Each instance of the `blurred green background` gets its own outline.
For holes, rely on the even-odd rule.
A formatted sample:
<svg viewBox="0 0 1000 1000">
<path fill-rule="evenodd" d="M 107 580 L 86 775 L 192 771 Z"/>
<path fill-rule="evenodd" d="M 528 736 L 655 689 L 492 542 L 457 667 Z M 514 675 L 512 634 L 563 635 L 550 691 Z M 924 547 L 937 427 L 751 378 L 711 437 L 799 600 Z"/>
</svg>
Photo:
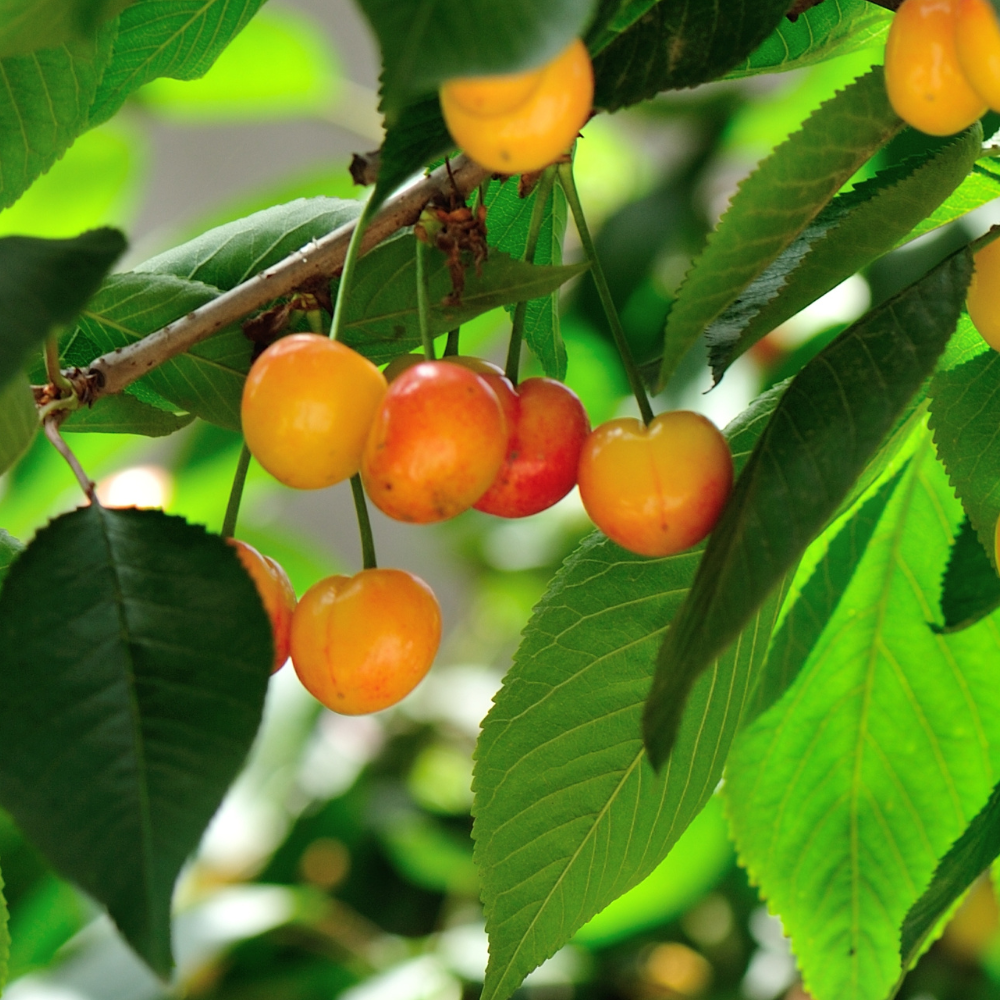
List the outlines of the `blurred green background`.
<svg viewBox="0 0 1000 1000">
<path fill-rule="evenodd" d="M 471 842 L 472 757 L 476 736 L 531 611 L 558 565 L 590 528 L 574 494 L 551 510 L 521 522 L 505 522 L 471 512 L 447 524 L 417 529 L 374 516 L 380 561 L 416 572 L 433 585 L 443 605 L 447 635 L 430 677 L 398 707 L 371 717 L 340 717 L 319 708 L 287 667 L 273 678 L 264 726 L 251 758 L 183 875 L 176 894 L 178 982 L 167 992 L 130 953 L 92 903 L 54 876 L 8 820 L 0 815 L 0 847 L 13 939 L 10 1000 L 150 1000 L 167 995 L 234 1000 L 476 1000 L 488 955 Z M 132 241 L 126 267 L 209 227 L 298 196 L 358 197 L 346 169 L 350 153 L 375 148 L 380 140 L 375 46 L 348 0 L 291 3 L 272 0 L 201 82 L 158 81 L 142 90 L 115 120 L 85 135 L 18 203 L 0 215 L 0 232 L 64 237 L 106 222 L 124 228 Z M 881 56 L 870 50 L 791 74 L 700 88 L 587 124 L 576 155 L 580 190 L 628 335 L 641 362 L 655 359 L 672 295 L 740 178 L 827 96 Z M 726 998 L 805 1000 L 787 942 L 736 863 L 719 802 L 714 799 L 654 874 L 599 915 L 520 988 L 524 1000 Z M 839 288 L 758 345 L 711 394 L 700 344 L 656 405 L 698 408 L 723 426 L 760 390 L 796 368 L 842 327 L 948 252 L 962 232 L 947 229 L 887 258 Z M 219 530 L 240 443 L 237 435 L 197 422 L 166 440 L 74 433 L 71 443 L 108 504 L 159 506 Z M 322 575 L 359 569 L 360 557 L 348 487 L 297 495 L 252 466 L 238 534 L 284 564 L 300 594 Z M 993 886 L 983 881 L 908 981 L 901 996 L 914 1000 L 1000 998 L 1000 936 Z M 595 424 L 632 408 L 594 287 L 586 278 L 564 292 L 562 325 L 569 356 L 568 383 L 580 394 Z M 17 468 L 0 480 L 0 525 L 22 540 L 80 499 L 68 468 L 40 438 Z M 463 351 L 501 359 L 509 320 L 498 310 L 463 330 Z M 910 133 L 881 153 L 876 167 L 906 156 L 919 140 Z M 983 229 L 998 213 L 988 205 L 965 228 Z M 571 226 L 566 256 L 579 252 Z"/>
</svg>

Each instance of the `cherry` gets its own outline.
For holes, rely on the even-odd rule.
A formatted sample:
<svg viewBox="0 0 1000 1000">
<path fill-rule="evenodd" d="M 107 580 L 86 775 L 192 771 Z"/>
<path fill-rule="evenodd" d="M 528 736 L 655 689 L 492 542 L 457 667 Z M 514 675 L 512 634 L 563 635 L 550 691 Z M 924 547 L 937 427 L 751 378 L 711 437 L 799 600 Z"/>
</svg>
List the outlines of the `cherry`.
<svg viewBox="0 0 1000 1000">
<path fill-rule="evenodd" d="M 893 19 L 885 51 L 885 77 L 889 99 L 896 113 L 911 126 L 931 135 L 950 135 L 968 127 L 986 112 L 986 103 L 973 89 L 960 68 L 957 48 L 954 0 L 904 0 Z"/>
<path fill-rule="evenodd" d="M 228 537 L 227 542 L 234 548 L 241 563 L 255 584 L 271 624 L 275 653 L 275 657 L 272 672 L 277 671 L 289 658 L 292 617 L 296 607 L 296 598 L 294 589 L 285 570 L 271 557 L 265 556 L 252 546 L 240 540 Z"/>
<path fill-rule="evenodd" d="M 247 378 L 242 397 L 241 421 L 248 448 L 261 465 L 283 484 L 302 489 L 315 489 L 333 485 L 357 473 L 368 428 L 387 387 L 384 376 L 370 361 L 343 344 L 315 334 L 294 334 L 280 339 L 265 350 L 254 363 Z"/>
<path fill-rule="evenodd" d="M 548 378 L 528 378 L 515 389 L 503 375 L 484 375 L 496 393 L 504 410 L 509 433 L 507 449 L 503 464 L 490 488 L 474 505 L 477 510 L 508 518 L 527 516 L 548 508 L 570 492 L 575 484 L 581 451 L 590 431 L 589 417 L 576 394 L 562 383 Z"/>
<path fill-rule="evenodd" d="M 440 361 L 419 363 L 404 371 L 393 380 L 376 414 L 362 454 L 361 477 L 372 503 L 389 516 L 402 521 L 428 523 L 456 516 L 478 500 L 493 481 L 506 453 L 507 431 L 502 408 L 493 389 L 480 376 L 462 365 Z"/>
<path fill-rule="evenodd" d="M 453 79 L 445 82 L 440 90 L 442 112 L 451 135 L 468 156 L 486 168 L 506 174 L 538 170 L 550 164 L 569 148 L 591 111 L 594 85 L 591 61 L 584 42 L 577 39 L 547 64 L 521 73 L 503 75 Z"/>
<path fill-rule="evenodd" d="M 675 411 L 657 415 L 647 427 L 633 417 L 612 420 L 595 429 L 586 441 L 581 454 L 578 477 L 579 493 L 589 516 L 606 535 L 626 549 L 647 556 L 666 556 L 685 550 L 704 538 L 714 527 L 730 491 L 733 479 L 733 463 L 726 439 L 707 418 L 689 411 Z"/>
<path fill-rule="evenodd" d="M 957 56 L 961 70 L 971 86 L 988 105 L 995 110 L 1000 109 L 1000 26 L 996 13 L 989 0 L 955 0 L 955 37 Z"/>
<path fill-rule="evenodd" d="M 967 295 L 967 307 L 970 318 L 983 339 L 995 350 L 1000 351 L 1000 311 L 998 307 L 1000 292 L 1000 241 L 995 241 L 976 253 L 974 260 L 975 267 Z"/>
<path fill-rule="evenodd" d="M 337 712 L 350 715 L 375 712 L 395 704 L 408 694 L 427 673 L 437 652 L 441 634 L 440 606 L 429 586 L 413 574 L 397 569 L 366 569 L 351 577 L 335 575 L 318 582 L 303 595 L 292 620 L 291 651 L 293 666 L 303 685 L 324 705 Z"/>
</svg>

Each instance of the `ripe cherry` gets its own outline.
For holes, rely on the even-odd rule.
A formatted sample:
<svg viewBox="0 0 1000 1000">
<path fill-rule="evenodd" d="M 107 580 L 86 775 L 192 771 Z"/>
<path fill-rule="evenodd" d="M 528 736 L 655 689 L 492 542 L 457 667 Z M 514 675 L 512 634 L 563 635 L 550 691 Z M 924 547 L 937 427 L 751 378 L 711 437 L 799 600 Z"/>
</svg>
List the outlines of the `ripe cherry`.
<svg viewBox="0 0 1000 1000">
<path fill-rule="evenodd" d="M 277 671 L 290 656 L 291 624 L 296 605 L 295 591 L 284 569 L 272 558 L 261 554 L 257 549 L 240 540 L 230 538 L 226 541 L 234 548 L 241 563 L 254 582 L 271 623 L 275 654 L 272 672 Z"/>
<path fill-rule="evenodd" d="M 378 711 L 394 704 L 407 695 L 427 673 L 437 652 L 441 634 L 440 606 L 429 586 L 413 574 L 397 569 L 366 569 L 352 577 L 337 575 L 321 580 L 302 596 L 292 622 L 291 651 L 293 666 L 305 688 L 327 707 L 342 714 L 362 714 Z"/>
<path fill-rule="evenodd" d="M 394 378 L 375 416 L 362 454 L 361 475 L 366 490 L 373 503 L 387 515 L 403 522 L 430 523 L 457 515 L 477 501 L 493 481 L 506 453 L 507 430 L 502 409 L 495 393 L 483 379 L 465 366 L 443 362 L 420 362 Z"/>
<path fill-rule="evenodd" d="M 626 549 L 647 556 L 665 556 L 680 552 L 697 543 L 711 531 L 720 515 L 733 482 L 733 460 L 726 439 L 707 418 L 689 411 L 675 411 L 657 415 L 647 427 L 635 418 L 616 419 L 599 426 L 585 442 L 580 460 L 578 482 L 581 499 L 591 519 L 606 535 Z"/>
<path fill-rule="evenodd" d="M 474 505 L 477 510 L 504 517 L 524 517 L 548 508 L 567 494 L 575 486 L 581 450 L 590 431 L 589 417 L 576 394 L 562 383 L 548 378 L 529 378 L 514 388 L 503 375 L 485 375 L 486 380 L 497 394 L 505 413 L 509 435 L 506 455 L 499 472 L 488 490 Z"/>
<path fill-rule="evenodd" d="M 358 471 L 361 454 L 371 421 L 387 387 L 384 376 L 370 361 L 343 344 L 315 334 L 294 334 L 280 339 L 265 350 L 251 368 L 244 389 L 241 408 L 242 427 L 249 450 L 265 469 L 285 485 L 303 489 L 323 488 L 348 478 Z"/>
<path fill-rule="evenodd" d="M 457 144 L 476 162 L 494 171 L 509 174 L 538 170 L 550 164 L 568 149 L 591 111 L 594 85 L 592 64 L 584 42 L 577 39 L 546 65 L 523 72 L 507 75 L 452 79 L 443 84 L 440 91 L 441 106 L 446 123 Z"/>
<path fill-rule="evenodd" d="M 1000 351 L 1000 241 L 995 241 L 976 253 L 974 260 L 975 267 L 967 295 L 967 307 L 970 318 L 983 339 L 995 350 Z"/>
<path fill-rule="evenodd" d="M 960 68 L 957 49 L 954 0 L 904 0 L 893 19 L 885 51 L 885 77 L 889 99 L 895 111 L 904 121 L 923 132 L 934 135 L 951 135 L 971 125 L 987 110 L 986 102 L 973 89 Z"/>
<path fill-rule="evenodd" d="M 955 0 L 955 38 L 958 61 L 962 71 L 971 86 L 988 105 L 995 110 L 1000 109 L 1000 26 L 996 13 L 989 0 Z"/>
</svg>

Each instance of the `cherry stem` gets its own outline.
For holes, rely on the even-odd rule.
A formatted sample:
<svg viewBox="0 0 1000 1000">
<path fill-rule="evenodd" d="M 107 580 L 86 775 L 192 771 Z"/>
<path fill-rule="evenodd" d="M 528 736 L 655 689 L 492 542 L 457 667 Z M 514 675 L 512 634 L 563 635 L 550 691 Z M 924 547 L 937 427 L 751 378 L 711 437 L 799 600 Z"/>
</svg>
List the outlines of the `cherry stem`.
<svg viewBox="0 0 1000 1000">
<path fill-rule="evenodd" d="M 43 422 L 44 433 L 50 442 L 68 463 L 81 487 L 91 503 L 99 506 L 93 481 L 87 476 L 80 463 L 59 432 L 59 418 L 56 414 L 47 418 Z"/>
<path fill-rule="evenodd" d="M 363 569 L 377 569 L 377 562 L 372 529 L 362 482 L 359 474 L 355 474 L 350 480 L 356 511 L 362 550 Z"/>
<path fill-rule="evenodd" d="M 443 354 L 446 357 L 459 355 L 460 326 L 448 332 L 446 344 Z"/>
<path fill-rule="evenodd" d="M 44 356 L 47 374 L 50 383 L 63 392 L 75 392 L 72 384 L 62 373 L 59 355 L 58 331 L 55 331 L 46 339 L 44 349 Z"/>
<path fill-rule="evenodd" d="M 225 539 L 234 537 L 241 502 L 250 462 L 251 456 L 250 450 L 244 442 L 240 453 L 228 501 L 221 532 L 221 536 Z"/>
<path fill-rule="evenodd" d="M 523 260 L 530 264 L 534 262 L 538 242 L 547 204 L 554 185 L 555 177 L 555 168 L 549 166 L 543 173 L 534 193 L 535 200 L 530 218 Z M 513 316 L 511 332 L 505 368 L 505 376 L 516 386 L 518 381 L 520 359 L 527 306 L 527 301 L 521 301 L 516 304 Z"/>
<path fill-rule="evenodd" d="M 640 374 L 631 351 L 585 218 L 576 187 L 571 163 L 565 163 L 558 167 L 560 181 L 567 198 L 584 251 L 591 265 L 591 273 L 631 387 L 644 423 L 648 425 L 653 420 L 653 412 Z"/>
<path fill-rule="evenodd" d="M 435 354 L 433 338 L 430 332 L 429 317 L 429 302 L 427 278 L 426 257 L 429 247 L 421 240 L 416 237 L 416 280 L 418 315 L 419 330 L 425 358 L 429 361 L 435 360 Z"/>
<path fill-rule="evenodd" d="M 345 308 L 348 292 L 353 279 L 356 263 L 359 257 L 362 240 L 366 229 L 378 206 L 372 196 L 368 201 L 358 218 L 347 249 L 342 269 L 329 336 L 334 340 L 340 340 L 343 331 Z"/>
<path fill-rule="evenodd" d="M 323 315 L 322 310 L 318 309 L 306 311 L 306 318 L 309 326 L 312 333 L 321 335 L 325 334 Z"/>
</svg>

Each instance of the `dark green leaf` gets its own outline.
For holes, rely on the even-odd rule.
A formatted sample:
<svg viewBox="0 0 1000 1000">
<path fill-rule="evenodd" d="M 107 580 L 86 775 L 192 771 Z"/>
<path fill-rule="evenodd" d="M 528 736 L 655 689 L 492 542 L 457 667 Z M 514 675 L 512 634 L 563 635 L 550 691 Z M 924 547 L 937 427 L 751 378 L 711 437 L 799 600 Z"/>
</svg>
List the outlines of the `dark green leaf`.
<svg viewBox="0 0 1000 1000">
<path fill-rule="evenodd" d="M 325 197 L 303 198 L 267 209 L 207 231 L 194 239 L 145 261 L 134 269 L 138 273 L 156 272 L 203 283 L 225 291 L 232 288 L 304 247 L 311 241 L 324 236 L 356 218 L 363 207 L 359 202 Z"/>
<path fill-rule="evenodd" d="M 512 667 L 484 724 L 478 747 L 474 782 L 476 858 L 482 882 L 491 953 L 483 1000 L 505 1000 L 527 973 L 559 949 L 588 919 L 654 869 L 714 791 L 765 652 L 779 600 L 773 599 L 744 634 L 746 641 L 726 653 L 700 680 L 684 715 L 679 743 L 668 767 L 658 776 L 647 763 L 640 736 L 640 717 L 662 633 L 690 585 L 701 551 L 653 560 L 635 556 L 595 533 L 566 561 L 533 614 Z M 778 389 L 762 397 L 728 429 L 736 463 L 743 463 L 781 394 Z"/>
<path fill-rule="evenodd" d="M 162 976 L 171 969 L 170 904 L 174 881 L 245 758 L 258 727 L 273 654 L 268 620 L 255 588 L 229 547 L 218 537 L 158 511 L 110 510 L 94 505 L 63 516 L 42 530 L 12 567 L 0 595 L 0 647 L 5 651 L 0 678 L 0 803 L 59 872 L 105 904 L 132 947 Z"/>
<path fill-rule="evenodd" d="M 932 877 L 936 864 L 988 798 L 1000 768 L 1000 709 L 996 681 L 1000 637 L 995 620 L 948 637 L 933 633 L 925 622 L 939 601 L 941 568 L 963 515 L 925 430 L 839 605 L 795 682 L 782 699 L 740 734 L 729 756 L 723 793 L 740 858 L 772 911 L 780 913 L 808 993 L 819 1000 L 886 1000 L 900 976 L 900 925 Z"/>
<path fill-rule="evenodd" d="M 7 980 L 10 953 L 9 914 L 3 893 L 4 885 L 2 875 L 0 875 L 0 991 L 4 990 Z"/>
<path fill-rule="evenodd" d="M 977 534 L 982 548 L 991 560 L 995 560 L 995 530 L 1000 511 L 1000 444 L 995 433 L 1000 414 L 1000 355 L 988 349 L 966 362 L 936 374 L 931 384 L 931 426 L 940 458 Z"/>
<path fill-rule="evenodd" d="M 944 623 L 943 627 L 932 625 L 935 629 L 945 633 L 962 630 L 976 623 L 1000 607 L 1000 578 L 983 548 L 969 519 L 966 517 L 952 547 L 948 565 L 944 575 L 940 605 Z"/>
<path fill-rule="evenodd" d="M 660 380 L 664 385 L 699 336 L 808 226 L 863 163 L 903 126 L 888 102 L 882 69 L 878 66 L 819 107 L 796 133 L 779 146 L 742 184 L 702 254 L 694 262 L 668 318 Z"/>
<path fill-rule="evenodd" d="M 79 330 L 98 353 L 105 353 L 132 343 L 216 297 L 218 288 L 164 274 L 131 272 L 110 277 L 81 316 Z M 239 328 L 229 328 L 195 345 L 189 351 L 154 368 L 140 382 L 181 410 L 230 429 L 239 430 L 239 409 L 243 383 L 251 362 L 252 345 Z M 67 354 L 74 351 L 72 339 L 64 348 Z"/>
<path fill-rule="evenodd" d="M 0 585 L 8 572 L 10 566 L 19 553 L 23 551 L 24 547 L 19 541 L 4 530 L 0 528 Z"/>
<path fill-rule="evenodd" d="M 132 0 L 0 0 L 0 57 L 29 54 L 39 49 L 47 49 L 67 43 L 92 41 L 101 22 L 117 15 Z"/>
<path fill-rule="evenodd" d="M 867 0 L 824 0 L 819 5 L 800 14 L 795 22 L 783 19 L 772 33 L 743 63 L 726 74 L 727 78 L 741 78 L 762 73 L 793 70 L 847 54 L 884 42 L 892 16 L 889 11 L 876 6 Z"/>
<path fill-rule="evenodd" d="M 651 97 L 664 90 L 690 87 L 718 78 L 744 60 L 775 28 L 788 9 L 787 0 L 719 0 L 711 4 L 696 0 L 661 0 L 605 45 L 606 36 L 590 39 L 591 50 L 601 49 L 594 60 L 595 80 L 595 105 L 606 110 L 615 110 Z M 627 22 L 636 12 L 636 4 L 627 4 L 618 22 Z"/>
<path fill-rule="evenodd" d="M 0 388 L 0 476 L 12 467 L 26 450 L 32 441 L 39 427 L 39 423 L 33 393 L 26 377 L 22 375 L 17 375 L 10 383 Z"/>
<path fill-rule="evenodd" d="M 10 206 L 36 178 L 50 168 L 89 124 L 88 111 L 111 54 L 115 26 L 113 21 L 99 32 L 96 45 L 76 43 L 44 49 L 29 55 L 0 58 L 3 86 L 0 90 L 0 209 Z"/>
<path fill-rule="evenodd" d="M 188 425 L 194 418 L 194 414 L 178 414 L 144 402 L 127 392 L 101 398 L 91 407 L 83 407 L 73 412 L 60 428 L 64 432 L 83 432 L 135 434 L 153 437 L 166 436 Z"/>
<path fill-rule="evenodd" d="M 4 317 L 0 340 L 0 386 L 13 377 L 28 361 L 29 353 L 40 346 L 53 329 L 72 321 L 97 289 L 102 279 L 125 248 L 124 236 L 114 229 L 97 229 L 72 239 L 54 240 L 15 236 L 0 239 L 0 312 Z"/>
<path fill-rule="evenodd" d="M 160 75 L 188 81 L 204 75 L 228 43 L 234 38 L 261 6 L 264 0 L 134 0 L 119 17 L 112 59 L 101 79 L 90 110 L 90 126 L 100 124 L 115 115 L 130 94 Z"/>
<path fill-rule="evenodd" d="M 924 277 L 853 325 L 811 361 L 791 383 L 738 483 L 712 535 L 691 592 L 665 639 L 644 721 L 647 746 L 654 764 L 661 765 L 670 752 L 688 689 L 705 667 L 737 636 L 756 609 L 824 527 L 932 370 L 957 324 L 972 269 L 972 251 L 967 247 L 951 256 Z"/>
<path fill-rule="evenodd" d="M 836 526 L 836 533 L 773 638 L 755 695 L 752 710 L 747 713 L 748 722 L 771 707 L 793 683 L 837 608 L 860 563 L 877 525 L 902 475 L 902 470 L 889 480 L 851 515 L 846 524 Z"/>
<path fill-rule="evenodd" d="M 387 126 L 386 133 L 380 152 L 380 162 L 377 182 L 373 197 L 379 204 L 406 180 L 432 162 L 454 151 L 455 145 L 444 122 L 437 93 L 407 103 Z"/>
<path fill-rule="evenodd" d="M 491 180 L 486 196 L 488 239 L 489 244 L 517 259 L 522 259 L 525 252 L 530 220 L 538 190 L 526 198 L 519 197 L 517 184 L 510 180 L 504 184 Z M 524 336 L 529 348 L 539 360 L 546 375 L 561 380 L 565 378 L 567 363 L 566 351 L 560 332 L 558 292 L 554 292 L 547 297 L 529 302 L 526 310 Z M 535 265 L 562 264 L 562 245 L 567 223 L 567 204 L 561 187 L 555 184 L 543 217 L 534 259 Z"/>
<path fill-rule="evenodd" d="M 448 0 L 436 3 L 425 0 L 358 0 L 379 39 L 383 61 L 382 87 L 383 108 L 390 123 L 406 103 L 437 88 L 442 81 L 455 77 L 511 72 L 543 63 L 561 51 L 573 39 L 582 34 L 595 0 L 510 0 L 499 4 L 489 0 Z"/>
<path fill-rule="evenodd" d="M 414 237 L 407 234 L 379 245 L 359 261 L 351 294 L 347 301 L 343 337 L 344 342 L 379 364 L 410 350 L 419 343 L 416 291 Z M 493 250 L 477 275 L 474 264 L 466 271 L 466 283 L 460 304 L 450 305 L 444 301 L 452 290 L 446 255 L 433 248 L 428 255 L 428 277 L 430 304 L 429 322 L 432 335 L 444 333 L 493 308 L 547 294 L 586 269 L 587 265 L 553 266 L 530 265 Z"/>
<path fill-rule="evenodd" d="M 833 200 L 758 278 L 707 328 L 712 369 L 717 382 L 733 361 L 772 330 L 893 247 L 919 223 L 940 206 L 970 172 L 982 147 L 982 129 L 978 122 L 951 143 L 885 171 Z"/>
<path fill-rule="evenodd" d="M 919 955 L 926 938 L 951 907 L 1000 854 L 1000 784 L 997 784 L 986 804 L 939 863 L 931 883 L 907 914 L 902 926 L 900 953 L 904 970 L 909 968 Z"/>
</svg>

